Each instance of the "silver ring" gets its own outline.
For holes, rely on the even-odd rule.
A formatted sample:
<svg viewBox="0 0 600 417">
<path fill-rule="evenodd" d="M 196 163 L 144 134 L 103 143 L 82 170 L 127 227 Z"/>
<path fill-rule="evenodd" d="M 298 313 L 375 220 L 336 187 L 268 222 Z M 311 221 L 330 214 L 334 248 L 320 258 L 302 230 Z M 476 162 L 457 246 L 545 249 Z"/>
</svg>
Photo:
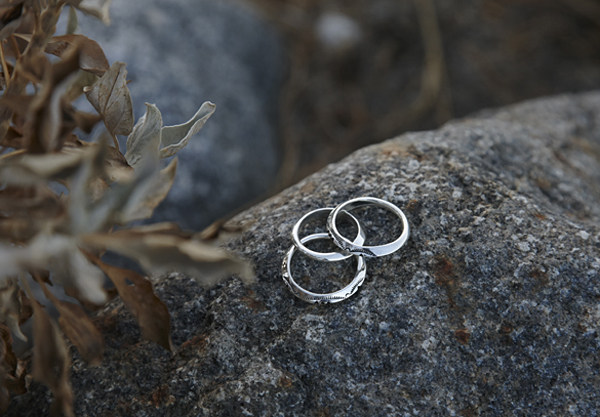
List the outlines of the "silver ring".
<svg viewBox="0 0 600 417">
<path fill-rule="evenodd" d="M 283 260 L 282 267 L 282 275 L 283 279 L 294 295 L 305 301 L 313 303 L 334 303 L 342 301 L 348 298 L 355 293 L 363 282 L 366 276 L 366 264 L 363 256 L 359 255 L 353 255 L 357 257 L 357 268 L 356 273 L 351 283 L 345 287 L 332 293 L 324 294 L 319 294 L 308 291 L 299 286 L 294 280 L 291 274 L 291 262 L 297 248 L 294 244 L 289 250 Z M 317 233 L 302 238 L 301 243 L 305 243 L 313 240 L 324 239 L 331 239 L 328 233 Z"/>
<path fill-rule="evenodd" d="M 292 232 L 292 236 L 295 246 L 306 255 L 314 259 L 332 262 L 338 261 L 350 258 L 354 254 L 346 252 L 332 252 L 322 253 L 311 250 L 304 246 L 299 236 L 299 230 L 303 223 L 313 218 L 327 218 L 328 214 L 334 210 L 333 208 L 321 208 L 312 211 L 302 217 L 294 226 Z M 356 245 L 362 245 L 365 240 L 365 233 L 357 219 L 349 213 L 344 211 L 340 214 L 345 215 L 355 223 L 358 229 L 358 232 L 356 237 L 352 243 Z"/>
<path fill-rule="evenodd" d="M 387 201 L 371 197 L 363 197 L 350 200 L 337 206 L 330 214 L 327 220 L 327 228 L 335 244 L 343 250 L 355 254 L 360 254 L 369 257 L 377 257 L 390 254 L 401 248 L 406 242 L 410 233 L 408 221 L 402 210 Z M 395 214 L 402 220 L 403 226 L 403 230 L 399 238 L 392 242 L 387 244 L 376 246 L 362 246 L 351 242 L 339 233 L 336 224 L 337 217 L 341 211 L 348 211 L 367 205 L 375 205 L 387 209 Z"/>
</svg>

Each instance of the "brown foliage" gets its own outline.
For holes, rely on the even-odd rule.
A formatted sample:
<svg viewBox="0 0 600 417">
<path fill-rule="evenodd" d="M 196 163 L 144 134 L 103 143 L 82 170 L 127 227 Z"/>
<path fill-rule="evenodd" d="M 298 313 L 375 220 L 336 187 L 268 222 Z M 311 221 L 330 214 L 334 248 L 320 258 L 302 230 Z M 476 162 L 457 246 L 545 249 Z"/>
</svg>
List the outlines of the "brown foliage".
<svg viewBox="0 0 600 417">
<path fill-rule="evenodd" d="M 27 339 L 19 327 L 33 315 L 33 378 L 47 385 L 54 394 L 53 411 L 73 416 L 73 394 L 69 380 L 71 357 L 65 337 L 74 345 L 88 364 L 98 364 L 102 359 L 105 341 L 83 309 L 95 310 L 118 294 L 139 325 L 143 337 L 171 350 L 170 317 L 166 306 L 156 295 L 149 280 L 135 272 L 104 263 L 100 258 L 107 248 L 135 259 L 149 272 L 162 273 L 175 269 L 185 272 L 203 284 L 211 284 L 234 273 L 249 279 L 253 272 L 248 264 L 198 236 L 182 232 L 173 223 L 127 228 L 127 222 L 148 218 L 171 189 L 177 167 L 176 159 L 161 169 L 160 159 L 171 156 L 183 148 L 214 112 L 214 104 L 205 102 L 188 122 L 174 126 L 163 126 L 160 110 L 149 104 L 147 113 L 134 125 L 133 107 L 127 85 L 125 64 L 116 62 L 110 65 L 98 43 L 74 32 L 77 26 L 77 10 L 108 22 L 108 0 L 91 2 L 79 0 L 16 1 L 0 0 L 0 91 L 0 185 L 0 301 L 0 413 L 7 408 L 11 393 L 25 393 L 26 366 L 12 351 L 12 336 Z M 26 278 L 29 274 L 60 314 L 57 321 L 50 317 L 40 303 L 34 299 Z M 108 133 L 93 142 L 82 141 L 73 132 L 76 127 L 88 133 L 98 121 L 103 121 Z M 53 36 L 57 21 L 65 5 L 70 5 L 67 35 Z M 73 101 L 84 93 L 98 114 L 89 114 L 78 110 Z M 63 301 L 47 288 L 57 284 L 80 304 Z M 128 135 L 125 156 L 119 148 L 116 135 Z M 105 273 L 116 287 L 110 290 L 104 288 Z"/>
</svg>

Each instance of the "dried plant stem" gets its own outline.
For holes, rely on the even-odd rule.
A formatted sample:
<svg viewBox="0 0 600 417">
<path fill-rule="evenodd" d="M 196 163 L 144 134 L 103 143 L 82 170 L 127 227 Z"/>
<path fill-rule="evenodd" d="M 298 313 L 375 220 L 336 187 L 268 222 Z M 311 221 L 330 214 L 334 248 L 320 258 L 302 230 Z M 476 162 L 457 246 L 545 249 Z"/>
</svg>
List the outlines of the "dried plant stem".
<svg viewBox="0 0 600 417">
<path fill-rule="evenodd" d="M 120 147 L 119 146 L 118 140 L 115 135 L 111 133 L 112 141 L 113 139 L 113 144 L 116 150 L 117 148 L 117 151 Z"/>
<path fill-rule="evenodd" d="M 0 160 L 3 160 L 12 157 L 27 153 L 27 149 L 20 149 L 0 156 Z"/>
<path fill-rule="evenodd" d="M 60 15 L 61 10 L 64 5 L 64 1 L 57 2 L 53 0 L 50 4 L 57 4 L 57 8 L 46 8 L 40 14 L 38 10 L 35 16 L 35 23 L 32 35 L 28 45 L 20 58 L 15 64 L 10 85 L 9 86 L 7 77 L 7 86 L 4 92 L 5 97 L 21 95 L 24 92 L 28 81 L 23 75 L 22 64 L 27 58 L 43 52 L 54 32 L 55 27 Z M 13 115 L 13 111 L 6 106 L 0 110 L 0 138 L 4 137 L 8 129 L 9 121 Z"/>
<path fill-rule="evenodd" d="M 12 34 L 9 38 L 13 49 L 15 54 L 15 58 L 18 60 L 19 59 L 21 55 L 18 44 L 15 37 Z"/>
<path fill-rule="evenodd" d="M 6 85 L 8 88 L 10 85 L 10 75 L 7 64 L 5 59 L 4 50 L 4 43 L 3 40 L 0 44 L 0 57 Z"/>
<path fill-rule="evenodd" d="M 27 296 L 30 300 L 35 300 L 35 297 L 26 278 L 24 273 L 22 272 L 20 273 L 19 274 L 19 279 L 24 290 Z"/>
</svg>

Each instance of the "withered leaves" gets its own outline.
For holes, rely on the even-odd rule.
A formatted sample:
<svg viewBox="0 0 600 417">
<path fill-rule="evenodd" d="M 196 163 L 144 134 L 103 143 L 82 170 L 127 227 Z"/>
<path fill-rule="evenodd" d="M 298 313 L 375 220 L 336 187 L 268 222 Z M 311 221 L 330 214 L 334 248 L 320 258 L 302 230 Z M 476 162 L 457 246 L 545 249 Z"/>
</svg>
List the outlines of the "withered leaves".
<svg viewBox="0 0 600 417">
<path fill-rule="evenodd" d="M 62 56 L 65 51 L 74 44 L 80 49 L 80 56 L 79 65 L 82 70 L 90 72 L 98 76 L 102 76 L 110 68 L 109 63 L 103 51 L 97 42 L 90 39 L 82 35 L 76 34 L 70 34 L 68 35 L 56 36 L 51 39 L 44 52 L 58 56 Z"/>
<path fill-rule="evenodd" d="M 0 323 L 6 323 L 7 327 L 20 339 L 26 341 L 27 339 L 25 335 L 21 332 L 19 325 L 22 314 L 22 307 L 19 287 L 14 279 L 9 277 L 5 279 L 0 288 Z"/>
<path fill-rule="evenodd" d="M 75 7 L 85 13 L 95 17 L 102 21 L 106 25 L 110 25 L 109 7 L 112 0 L 67 0 L 67 3 Z"/>
<path fill-rule="evenodd" d="M 49 386 L 54 395 L 53 410 L 73 417 L 73 394 L 69 382 L 71 358 L 64 336 L 68 338 L 90 365 L 100 363 L 103 354 L 104 340 L 82 307 L 96 309 L 105 304 L 117 292 L 139 325 L 143 337 L 171 350 L 170 317 L 166 306 L 156 295 L 149 280 L 135 272 L 106 264 L 99 257 L 108 249 L 135 259 L 148 271 L 159 274 L 177 270 L 208 286 L 235 273 L 246 281 L 253 278 L 251 264 L 217 246 L 218 241 L 231 233 L 211 233 L 212 242 L 181 230 L 173 223 L 128 227 L 128 222 L 149 218 L 173 185 L 178 163 L 176 157 L 162 169 L 161 158 L 171 157 L 185 146 L 214 112 L 215 105 L 206 101 L 190 120 L 180 125 L 164 126 L 161 113 L 156 106 L 148 103 L 145 115 L 134 125 L 133 106 L 127 85 L 125 63 L 117 62 L 110 66 L 103 51 L 95 41 L 74 33 L 78 24 L 76 10 L 92 15 L 107 23 L 110 0 L 0 0 L 0 41 L 4 40 L 0 65 L 0 303 L 0 413 L 7 407 L 10 393 L 25 392 L 26 365 L 13 354 L 11 335 L 25 339 L 20 326 L 33 315 L 33 378 Z M 34 298 L 25 277 L 28 272 L 60 313 L 57 324 Z M 76 137 L 76 127 L 89 134 L 101 119 L 107 130 L 93 141 L 85 142 Z M 54 36 L 57 21 L 65 4 L 70 7 L 66 35 Z M 46 286 L 57 284 L 80 304 L 69 303 L 56 297 Z M 97 114 L 80 112 L 77 99 L 84 93 Z M 121 153 L 116 135 L 127 135 L 127 153 Z M 104 287 L 105 273 L 116 286 L 108 292 Z M 29 297 L 19 287 L 15 276 L 22 276 L 21 284 Z M 19 34 L 12 33 L 20 23 Z"/>
<path fill-rule="evenodd" d="M 251 281 L 254 276 L 252 268 L 248 262 L 236 257 L 225 250 L 205 242 L 184 236 L 171 229 L 170 233 L 156 232 L 156 226 L 154 225 L 148 228 L 140 227 L 117 231 L 109 234 L 93 234 L 80 236 L 83 243 L 92 247 L 103 247 L 134 259 L 138 260 L 143 268 L 156 274 L 162 274 L 176 270 L 184 273 L 193 278 L 198 282 L 205 285 L 212 285 L 223 279 L 235 274 L 247 281 Z"/>
<path fill-rule="evenodd" d="M 2 6 L 0 9 L 0 41 L 2 41 L 12 34 L 16 28 L 20 25 L 23 10 L 23 6 L 22 2 L 18 4 L 7 6 Z"/>
<path fill-rule="evenodd" d="M 109 63 L 100 45 L 95 41 L 83 35 L 77 34 L 65 34 L 67 35 L 56 36 L 52 37 L 45 47 L 44 52 L 55 56 L 62 57 L 69 48 L 74 47 L 78 49 L 80 54 L 79 59 L 79 67 L 83 70 L 98 76 L 102 76 L 110 67 Z M 14 36 L 29 42 L 31 39 L 31 35 L 23 34 L 15 34 Z"/>
<path fill-rule="evenodd" d="M 92 365 L 96 365 L 100 363 L 102 359 L 104 348 L 104 339 L 81 307 L 75 304 L 60 300 L 49 291 L 41 279 L 36 279 L 40 285 L 47 299 L 51 301 L 60 314 L 58 321 L 60 327 L 68 339 L 75 345 L 85 361 Z"/>
<path fill-rule="evenodd" d="M 131 193 L 127 202 L 122 209 L 118 219 L 119 223 L 123 224 L 132 221 L 146 219 L 151 217 L 156 207 L 165 199 L 173 184 L 177 167 L 177 160 L 175 157 L 168 166 L 148 178 L 137 187 Z"/>
<path fill-rule="evenodd" d="M 216 107 L 212 102 L 204 102 L 195 115 L 187 122 L 183 124 L 172 126 L 167 126 L 162 129 L 161 134 L 161 142 L 160 157 L 165 158 L 173 155 L 184 147 L 189 142 L 190 138 L 200 130 L 208 119 L 214 112 Z"/>
<path fill-rule="evenodd" d="M 70 354 L 66 344 L 55 322 L 50 319 L 42 307 L 36 303 L 33 303 L 34 312 L 33 325 L 33 335 L 34 339 L 32 373 L 35 380 L 43 383 L 50 388 L 54 396 L 52 411 L 57 414 L 61 412 L 68 417 L 74 416 L 73 407 L 73 393 L 69 381 L 69 375 L 71 364 Z"/>
<path fill-rule="evenodd" d="M 115 286 L 125 306 L 135 319 L 140 327 L 142 337 L 148 340 L 153 341 L 168 350 L 172 351 L 172 344 L 170 336 L 170 316 L 166 306 L 155 294 L 152 288 L 150 281 L 133 271 L 106 264 L 99 259 L 89 254 L 88 259 L 102 270 L 111 280 Z M 131 281 L 131 286 L 127 283 Z"/>
<path fill-rule="evenodd" d="M 134 166 L 146 156 L 165 158 L 172 156 L 187 145 L 192 136 L 200 130 L 208 119 L 214 113 L 216 106 L 210 102 L 205 102 L 191 119 L 187 122 L 183 124 L 172 126 L 163 126 L 162 116 L 159 110 L 155 105 L 146 103 L 147 108 L 145 115 L 139 119 L 127 140 L 127 151 L 125 156 L 130 165 Z"/>
<path fill-rule="evenodd" d="M 0 161 L 0 182 L 8 184 L 26 186 L 44 183 L 50 180 L 61 180 L 70 177 L 82 163 L 87 154 L 92 153 L 94 149 L 82 149 L 77 151 L 56 153 L 50 153 L 37 155 L 27 154 L 23 154 L 10 158 L 4 159 Z"/>
<path fill-rule="evenodd" d="M 125 69 L 126 64 L 116 61 L 110 68 L 93 86 L 83 88 L 88 100 L 103 119 L 108 130 L 113 135 L 128 135 L 132 131 L 134 122 L 132 102 L 126 80 L 127 71 Z"/>
<path fill-rule="evenodd" d="M 12 349 L 12 339 L 10 331 L 6 326 L 0 324 L 0 413 L 3 413 L 7 410 L 10 397 L 9 391 L 18 394 L 22 394 L 26 392 L 26 385 L 25 381 L 26 371 L 23 361 L 17 358 Z"/>
</svg>

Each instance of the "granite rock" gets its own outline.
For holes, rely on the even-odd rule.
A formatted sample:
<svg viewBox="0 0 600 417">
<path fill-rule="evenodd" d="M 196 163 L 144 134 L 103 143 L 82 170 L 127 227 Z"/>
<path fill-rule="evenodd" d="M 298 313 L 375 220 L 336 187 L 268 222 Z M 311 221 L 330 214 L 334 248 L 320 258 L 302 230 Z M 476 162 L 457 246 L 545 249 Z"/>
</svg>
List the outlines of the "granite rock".
<svg viewBox="0 0 600 417">
<path fill-rule="evenodd" d="M 155 288 L 172 313 L 174 354 L 141 340 L 135 324 L 117 300 L 102 311 L 96 322 L 107 337 L 106 358 L 99 367 L 85 366 L 76 352 L 72 376 L 77 416 L 378 416 L 399 415 L 452 416 L 598 416 L 600 399 L 600 92 L 535 100 L 450 123 L 436 131 L 412 133 L 358 151 L 231 220 L 250 228 L 228 246 L 256 263 L 257 283 L 245 286 L 235 277 L 210 290 L 175 272 L 159 281 Z M 392 255 L 367 261 L 367 279 L 357 294 L 340 304 L 312 305 L 295 298 L 280 279 L 281 259 L 291 244 L 291 226 L 307 211 L 366 195 L 386 199 L 404 209 L 413 232 L 406 246 Z M 7 416 L 40 416 L 49 409 L 50 393 L 33 383 L 29 394 L 14 398 Z M 351 273 L 352 264 L 326 264 L 298 257 L 294 269 L 298 279 L 325 277 L 331 272 Z M 365 225 L 372 223 L 373 236 L 384 239 L 398 230 L 381 223 L 386 213 L 356 211 Z M 313 289 L 325 285 L 314 280 Z"/>
<path fill-rule="evenodd" d="M 145 102 L 156 104 L 161 111 L 165 125 L 180 124 L 190 119 L 204 101 L 209 100 L 217 104 L 217 110 L 204 127 L 178 155 L 179 163 L 175 183 L 168 197 L 155 213 L 154 221 L 177 221 L 185 228 L 198 230 L 268 191 L 273 184 L 279 165 L 280 153 L 277 135 L 277 113 L 279 92 L 285 69 L 284 51 L 277 33 L 246 3 L 241 1 L 177 0 L 168 2 L 157 0 L 114 0 L 110 9 L 112 24 L 106 27 L 96 19 L 80 16 L 80 26 L 83 34 L 99 42 L 111 63 L 117 60 L 127 63 L 129 86 L 133 98 L 136 120 L 145 113 Z"/>
</svg>

